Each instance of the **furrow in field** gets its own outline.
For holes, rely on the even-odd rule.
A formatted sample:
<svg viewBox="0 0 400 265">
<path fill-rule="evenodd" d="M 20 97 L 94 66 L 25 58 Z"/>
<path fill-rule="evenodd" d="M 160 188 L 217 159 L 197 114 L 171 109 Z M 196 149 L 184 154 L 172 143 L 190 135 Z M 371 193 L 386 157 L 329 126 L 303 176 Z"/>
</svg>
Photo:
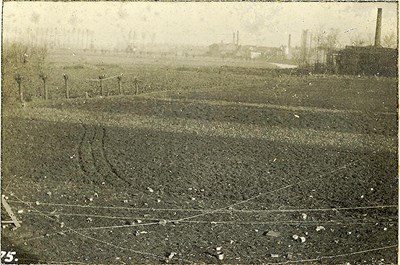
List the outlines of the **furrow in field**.
<svg viewBox="0 0 400 265">
<path fill-rule="evenodd" d="M 104 128 L 100 127 L 96 125 L 92 126 L 83 125 L 85 131 L 84 136 L 81 143 L 80 150 L 80 158 L 79 160 L 80 166 L 84 173 L 85 178 L 90 182 L 95 183 L 116 183 L 116 178 L 124 182 L 123 185 L 130 184 L 130 182 L 122 178 L 110 162 L 106 156 L 104 144 L 105 141 Z"/>
<path fill-rule="evenodd" d="M 93 132 L 93 137 L 90 142 L 91 146 L 91 152 L 92 158 L 94 162 L 96 173 L 93 180 L 96 183 L 103 183 L 111 173 L 105 165 L 105 164 L 103 160 L 101 142 L 102 135 L 101 130 L 99 133 L 99 129 L 96 125 L 92 128 Z"/>
<path fill-rule="evenodd" d="M 82 124 L 84 131 L 83 137 L 82 137 L 79 149 L 79 162 L 80 167 L 84 174 L 85 178 L 86 181 L 93 182 L 97 173 L 95 164 L 95 160 L 93 155 L 92 144 L 91 142 L 94 136 L 94 132 L 86 125 Z"/>
<path fill-rule="evenodd" d="M 100 133 L 101 131 L 101 158 L 102 160 L 108 168 L 108 169 L 112 174 L 112 175 L 116 177 L 120 180 L 127 184 L 131 185 L 131 182 L 130 182 L 121 176 L 121 174 L 119 174 L 117 170 L 110 161 L 107 155 L 106 149 L 105 146 L 106 130 L 105 128 L 101 128 Z M 113 180 L 109 182 L 112 183 L 113 183 L 114 180 Z"/>
<path fill-rule="evenodd" d="M 288 106 L 273 104 L 254 103 L 244 102 L 239 102 L 220 100 L 195 99 L 181 98 L 171 98 L 169 94 L 168 97 L 163 97 L 163 92 L 153 93 L 139 95 L 138 97 L 148 100 L 155 100 L 159 101 L 184 103 L 201 104 L 205 104 L 213 106 L 223 106 L 244 107 L 261 108 L 265 108 L 277 110 L 281 110 L 301 112 L 339 113 L 354 114 L 360 114 L 367 112 L 359 110 L 351 109 L 340 109 L 322 108 L 307 106 Z M 380 115 L 392 115 L 396 116 L 398 114 L 396 112 L 382 111 L 377 111 L 373 114 Z M 165 91 L 170 93 L 172 91 Z M 181 92 L 187 92 L 186 90 Z"/>
</svg>

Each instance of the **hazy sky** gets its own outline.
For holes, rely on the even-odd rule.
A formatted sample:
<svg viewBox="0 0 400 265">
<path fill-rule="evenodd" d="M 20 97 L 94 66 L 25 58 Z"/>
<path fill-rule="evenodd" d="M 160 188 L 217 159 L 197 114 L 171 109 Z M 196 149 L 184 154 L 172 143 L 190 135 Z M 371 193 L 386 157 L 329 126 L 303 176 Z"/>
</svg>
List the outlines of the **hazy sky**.
<svg viewBox="0 0 400 265">
<path fill-rule="evenodd" d="M 244 2 L 228 3 L 204 2 L 200 3 L 170 2 L 159 3 L 141 2 L 5 2 L 3 12 L 3 26 L 7 34 L 13 34 L 17 26 L 21 29 L 42 27 L 75 28 L 94 30 L 96 43 L 114 45 L 116 41 L 123 42 L 127 37 L 130 30 L 136 32 L 136 41 L 149 41 L 152 36 L 155 43 L 182 43 L 204 45 L 222 41 L 231 43 L 233 31 L 240 30 L 240 44 L 253 44 L 267 46 L 279 46 L 287 43 L 288 34 L 292 34 L 292 45 L 299 45 L 302 29 L 309 29 L 313 31 L 335 28 L 339 30 L 342 44 L 350 44 L 351 38 L 373 38 L 374 34 L 377 8 L 383 7 L 383 14 L 382 37 L 389 32 L 397 32 L 397 3 L 264 3 L 260 2 L 256 3 Z"/>
</svg>

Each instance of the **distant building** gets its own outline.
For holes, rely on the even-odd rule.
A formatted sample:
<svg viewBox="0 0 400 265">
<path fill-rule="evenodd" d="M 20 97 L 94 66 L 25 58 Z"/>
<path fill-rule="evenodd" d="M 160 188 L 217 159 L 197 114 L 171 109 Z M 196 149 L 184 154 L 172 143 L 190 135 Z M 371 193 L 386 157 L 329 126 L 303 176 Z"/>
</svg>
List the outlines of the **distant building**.
<svg viewBox="0 0 400 265">
<path fill-rule="evenodd" d="M 336 60 L 337 66 L 336 68 L 339 73 L 345 74 L 381 75 L 386 76 L 397 76 L 398 72 L 398 49 L 386 48 L 381 47 L 381 38 L 382 16 L 382 8 L 378 8 L 377 11 L 375 38 L 374 46 L 359 47 L 349 46 L 337 53 Z"/>
<path fill-rule="evenodd" d="M 207 55 L 215 57 L 226 57 L 248 59 L 253 59 L 251 60 L 261 59 L 268 60 L 272 58 L 281 58 L 285 56 L 285 50 L 281 47 L 268 47 L 248 45 L 239 45 L 231 43 L 217 43 L 210 45 L 208 50 Z"/>
<path fill-rule="evenodd" d="M 231 43 L 226 43 L 228 44 L 222 43 L 218 43 L 220 44 L 213 44 L 209 46 L 208 55 L 218 57 L 234 57 L 237 51 L 239 46 L 235 44 Z"/>
<path fill-rule="evenodd" d="M 336 60 L 338 72 L 342 74 L 357 74 L 372 75 L 395 76 L 397 75 L 397 67 L 398 49 L 375 47 L 376 46 L 359 47 L 347 46 L 346 48 L 338 52 Z"/>
<path fill-rule="evenodd" d="M 257 51 L 250 51 L 250 59 L 252 59 L 261 58 L 262 57 L 262 53 Z"/>
</svg>

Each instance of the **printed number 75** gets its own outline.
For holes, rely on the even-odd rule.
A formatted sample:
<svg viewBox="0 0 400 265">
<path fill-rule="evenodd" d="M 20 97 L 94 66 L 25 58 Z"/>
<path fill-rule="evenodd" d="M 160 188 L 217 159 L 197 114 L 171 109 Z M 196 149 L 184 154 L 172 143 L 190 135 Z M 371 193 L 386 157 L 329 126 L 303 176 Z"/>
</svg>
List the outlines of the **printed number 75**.
<svg viewBox="0 0 400 265">
<path fill-rule="evenodd" d="M 16 252 L 12 251 L 7 252 L 5 251 L 1 251 L 1 258 L 2 260 L 5 255 L 6 259 L 5 257 L 4 262 L 12 262 L 14 258 L 14 257 L 16 254 Z"/>
</svg>

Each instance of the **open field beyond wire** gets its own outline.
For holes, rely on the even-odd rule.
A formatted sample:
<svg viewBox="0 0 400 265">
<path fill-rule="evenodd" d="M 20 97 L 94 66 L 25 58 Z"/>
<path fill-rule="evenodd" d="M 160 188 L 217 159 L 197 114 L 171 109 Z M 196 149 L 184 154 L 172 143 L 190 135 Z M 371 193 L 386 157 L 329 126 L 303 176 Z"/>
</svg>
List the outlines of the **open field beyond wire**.
<svg viewBox="0 0 400 265">
<path fill-rule="evenodd" d="M 224 254 L 223 263 L 272 263 L 385 264 L 397 262 L 397 114 L 396 79 L 358 77 L 265 75 L 243 68 L 146 66 L 142 70 L 142 79 L 151 84 L 140 95 L 97 97 L 95 87 L 90 98 L 80 97 L 87 89 L 74 84 L 75 98 L 67 100 L 54 89 L 50 101 L 32 100 L 23 108 L 5 108 L 3 113 L 2 192 L 23 223 L 18 230 L 3 229 L 2 244 L 19 252 L 21 262 L 113 264 L 162 263 L 218 263 L 217 246 Z M 84 63 L 82 68 L 68 68 L 77 75 L 82 71 L 97 72 Z M 110 75 L 120 72 L 118 66 L 110 66 Z M 53 72 L 61 75 L 63 69 L 55 64 Z M 305 238 L 305 242 L 294 239 L 294 235 Z M 115 85 L 109 84 L 109 90 L 115 92 Z M 131 72 L 140 71 L 132 65 Z"/>
</svg>

